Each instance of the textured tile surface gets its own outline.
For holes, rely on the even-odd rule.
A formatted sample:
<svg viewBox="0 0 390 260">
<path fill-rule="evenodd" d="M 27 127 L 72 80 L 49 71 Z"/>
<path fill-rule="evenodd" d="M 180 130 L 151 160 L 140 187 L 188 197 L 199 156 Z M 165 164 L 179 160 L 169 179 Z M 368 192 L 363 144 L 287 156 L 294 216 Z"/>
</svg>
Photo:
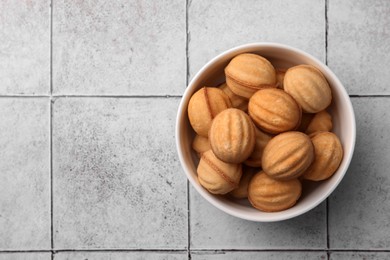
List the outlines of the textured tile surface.
<svg viewBox="0 0 390 260">
<path fill-rule="evenodd" d="M 179 99 L 169 98 L 150 99 L 146 98 L 136 99 L 92 98 L 70 99 L 62 98 L 54 103 L 53 155 L 54 223 L 54 243 L 57 248 L 185 248 L 187 244 L 187 220 L 186 179 L 180 172 L 181 170 L 176 153 L 174 138 L 174 123 Z"/>
<path fill-rule="evenodd" d="M 54 93 L 59 94 L 122 94 L 151 95 L 182 94 L 185 88 L 186 80 L 185 2 L 180 0 L 168 1 L 102 1 L 62 1 L 54 1 L 53 38 L 53 71 Z"/>
<path fill-rule="evenodd" d="M 381 252 L 332 252 L 331 251 L 329 260 L 386 260 L 390 259 L 390 254 L 389 252 L 385 253 Z"/>
<path fill-rule="evenodd" d="M 129 259 L 140 260 L 183 260 L 188 259 L 186 252 L 173 252 L 169 253 L 159 252 L 61 252 L 55 255 L 54 260 L 86 260 L 84 259 L 93 260 L 125 260 Z"/>
<path fill-rule="evenodd" d="M 0 249 L 6 250 L 19 249 L 50 249 L 50 170 L 49 109 L 49 100 L 41 98 L 6 99 L 2 98 L 0 102 L 0 159 L 0 199 Z"/>
<path fill-rule="evenodd" d="M 390 57 L 388 54 L 390 51 L 390 15 L 390 1 L 386 0 L 371 1 L 357 0 L 330 0 L 329 3 L 328 19 L 329 23 L 328 42 L 328 63 L 330 67 L 342 81 L 348 90 L 350 94 L 390 94 L 390 89 L 389 85 L 390 77 L 390 73 L 384 73 L 383 68 L 390 64 Z"/>
<path fill-rule="evenodd" d="M 51 224 L 50 134 L 53 134 L 53 232 L 54 250 L 68 249 L 72 252 L 56 252 L 54 259 L 187 259 L 188 225 L 193 259 L 326 259 L 327 234 L 330 248 L 330 259 L 389 259 L 389 252 L 347 252 L 343 250 L 390 250 L 390 162 L 389 157 L 390 97 L 353 98 L 358 132 L 355 156 L 346 177 L 329 200 L 328 235 L 325 203 L 301 217 L 278 223 L 255 223 L 232 217 L 213 207 L 190 188 L 190 223 L 187 218 L 186 179 L 179 164 L 175 146 L 174 129 L 179 98 L 98 98 L 99 95 L 137 96 L 181 95 L 185 89 L 188 57 L 190 78 L 213 56 L 232 47 L 251 42 L 278 42 L 297 47 L 324 61 L 327 56 L 329 65 L 345 85 L 351 95 L 390 95 L 390 78 L 387 68 L 390 63 L 390 2 L 386 0 L 369 1 L 335 0 L 238 0 L 177 0 L 167 1 L 126 0 L 112 1 L 26 0 L 22 1 L 0 1 L 0 95 L 49 95 L 51 79 L 54 95 L 94 95 L 89 98 L 53 98 L 53 128 L 50 132 L 50 98 L 0 98 L 0 251 L 51 250 Z M 0 253 L 0 259 L 51 259 L 51 253 Z M 180 249 L 180 252 L 143 252 L 148 249 Z M 73 252 L 78 249 L 98 249 L 102 252 Z M 117 249 L 142 249 L 138 252 L 125 252 Z M 327 55 L 326 50 L 326 12 L 328 25 Z M 254 249 L 268 252 L 239 251 Z M 332 249 L 343 249 L 335 253 Z"/>
<path fill-rule="evenodd" d="M 51 253 L 0 253 L 0 260 L 50 260 L 51 258 Z"/>
<path fill-rule="evenodd" d="M 35 0 L 33 1 L 0 1 L 0 83 L 0 94 L 48 94 L 50 81 L 50 0 Z"/>
<path fill-rule="evenodd" d="M 269 0 L 263 1 L 249 0 L 244 2 L 232 0 L 227 1 L 219 0 L 215 1 L 199 0 L 189 1 L 189 11 L 188 26 L 190 39 L 189 44 L 189 50 L 190 72 L 192 76 L 208 61 L 218 54 L 230 48 L 243 44 L 254 42 L 277 42 L 287 44 L 299 48 L 312 54 L 321 60 L 324 60 L 325 54 L 325 6 L 323 0 L 304 0 L 298 1 L 290 0 L 286 1 L 282 0 Z"/>
<path fill-rule="evenodd" d="M 213 260 L 223 260 L 227 259 L 232 260 L 260 259 L 274 260 L 278 260 L 282 259 L 287 260 L 324 260 L 328 258 L 325 252 L 219 252 L 215 253 L 199 252 L 195 252 L 191 255 L 193 260 L 204 260 L 208 259 Z"/>
<path fill-rule="evenodd" d="M 272 223 L 261 223 L 246 221 L 230 216 L 211 205 L 204 199 L 191 187 L 190 200 L 191 248 L 194 249 L 286 249 L 315 248 L 326 248 L 326 216 L 324 203 L 305 215 L 287 221 Z"/>
<path fill-rule="evenodd" d="M 390 140 L 388 137 L 388 130 L 390 127 L 390 98 L 353 98 L 353 102 L 357 124 L 357 140 L 353 159 L 349 169 L 345 177 L 339 186 L 330 198 L 329 205 L 329 236 L 331 248 L 372 249 L 390 249 L 390 215 L 388 214 L 390 210 L 390 173 L 389 175 L 390 163 L 389 157 L 390 149 Z"/>
</svg>

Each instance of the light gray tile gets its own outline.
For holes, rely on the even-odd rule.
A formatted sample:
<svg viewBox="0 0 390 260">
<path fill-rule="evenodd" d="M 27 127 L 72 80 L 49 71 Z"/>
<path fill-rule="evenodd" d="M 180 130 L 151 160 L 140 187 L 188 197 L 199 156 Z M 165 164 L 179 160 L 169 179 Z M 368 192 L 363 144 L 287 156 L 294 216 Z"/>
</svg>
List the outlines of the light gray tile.
<svg viewBox="0 0 390 260">
<path fill-rule="evenodd" d="M 50 260 L 51 258 L 51 253 L 47 252 L 48 253 L 45 252 L 41 253 L 0 253 L 0 260 Z"/>
<path fill-rule="evenodd" d="M 189 6 L 189 16 L 188 20 L 189 36 L 189 50 L 190 72 L 192 76 L 209 60 L 227 49 L 243 44 L 254 42 L 277 42 L 293 46 L 308 52 L 321 60 L 324 60 L 325 54 L 325 2 L 322 0 L 301 0 L 297 1 L 293 0 L 273 0 L 259 1 L 253 0 L 241 1 L 231 0 L 227 1 L 221 0 L 214 1 L 200 0 L 191 0 Z"/>
<path fill-rule="evenodd" d="M 167 253 L 163 252 L 61 252 L 55 255 L 54 260 L 87 260 L 85 259 L 92 260 L 125 260 L 129 259 L 144 260 L 183 260 L 188 259 L 187 252 L 171 252 Z"/>
<path fill-rule="evenodd" d="M 185 1 L 180 0 L 148 1 L 126 0 L 116 1 L 70 1 L 63 0 L 54 2 L 53 39 L 53 78 L 55 94 L 78 94 L 153 95 L 182 94 L 185 88 L 186 80 Z"/>
<path fill-rule="evenodd" d="M 330 260 L 386 260 L 390 259 L 390 253 L 378 252 L 331 252 L 330 255 Z"/>
<path fill-rule="evenodd" d="M 324 260 L 328 258 L 326 252 L 218 252 L 214 253 L 204 252 L 195 252 L 191 254 L 193 260 L 204 260 L 208 259 L 213 260 L 242 260 L 246 259 L 277 260 L 283 259 L 286 260 Z"/>
<path fill-rule="evenodd" d="M 190 192 L 190 212 L 191 248 L 194 249 L 318 249 L 326 248 L 326 214 L 325 203 L 323 203 L 316 208 L 302 216 L 287 221 L 271 223 L 264 223 L 252 222 L 233 217 L 221 211 L 213 206 L 204 199 L 191 187 Z"/>
<path fill-rule="evenodd" d="M 181 170 L 175 147 L 174 130 L 176 111 L 179 99 L 173 98 L 69 98 L 60 98 L 54 102 L 53 154 L 54 224 L 54 243 L 56 248 L 186 248 L 187 243 L 187 214 L 186 179 L 183 174 L 179 174 Z"/>
<path fill-rule="evenodd" d="M 48 94 L 50 90 L 50 0 L 35 0 L 33 1 L 0 1 L 0 69 L 0 94 Z"/>
<path fill-rule="evenodd" d="M 390 90 L 389 86 L 390 74 L 385 72 L 385 68 L 390 64 L 390 57 L 388 54 L 390 51 L 390 15 L 390 1 L 386 0 L 371 1 L 357 0 L 329 0 L 328 19 L 329 23 L 328 42 L 328 63 L 331 69 L 337 74 L 348 90 L 349 94 L 389 94 Z"/>
<path fill-rule="evenodd" d="M 7 250 L 50 249 L 50 148 L 49 99 L 37 98 L 15 98 L 7 99 L 1 98 L 0 103 L 0 159 L 0 182 L 1 186 L 0 193 L 0 249 Z"/>
<path fill-rule="evenodd" d="M 389 173 L 390 165 L 389 155 L 390 151 L 390 140 L 388 137 L 388 130 L 390 127 L 390 98 L 352 98 L 357 122 L 357 136 L 354 156 L 349 169 L 345 177 L 339 186 L 330 198 L 329 203 L 329 236 L 331 248 L 366 249 L 390 249 L 390 217 L 389 213 L 390 209 L 390 177 Z"/>
</svg>

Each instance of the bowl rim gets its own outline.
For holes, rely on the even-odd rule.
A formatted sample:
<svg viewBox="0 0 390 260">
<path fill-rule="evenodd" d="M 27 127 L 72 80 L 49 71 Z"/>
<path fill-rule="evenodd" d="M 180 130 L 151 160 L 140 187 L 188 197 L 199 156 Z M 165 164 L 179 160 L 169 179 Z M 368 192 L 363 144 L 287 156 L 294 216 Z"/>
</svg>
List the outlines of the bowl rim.
<svg viewBox="0 0 390 260">
<path fill-rule="evenodd" d="M 356 140 L 356 124 L 355 115 L 351 101 L 351 100 L 344 86 L 335 74 L 330 70 L 328 66 L 318 59 L 310 54 L 303 51 L 297 48 L 289 46 L 284 44 L 272 42 L 255 42 L 241 45 L 229 49 L 219 54 L 209 61 L 197 72 L 189 83 L 184 92 L 179 105 L 176 118 L 175 135 L 176 147 L 181 165 L 188 179 L 199 194 L 210 203 L 217 208 L 228 214 L 243 219 L 258 222 L 274 222 L 281 221 L 293 218 L 303 214 L 313 209 L 329 197 L 329 196 L 338 186 L 345 175 L 350 165 L 354 152 Z M 279 48 L 302 55 L 320 66 L 321 71 L 325 70 L 326 72 L 339 87 L 337 87 L 342 96 L 343 100 L 345 100 L 351 117 L 351 151 L 347 156 L 342 159 L 346 161 L 345 166 L 333 185 L 320 197 L 313 203 L 299 211 L 295 211 L 266 218 L 249 216 L 230 209 L 218 200 L 215 195 L 211 194 L 201 187 L 190 173 L 192 171 L 185 162 L 183 154 L 184 154 L 182 147 L 180 145 L 181 136 L 180 131 L 182 123 L 182 114 L 186 112 L 187 108 L 186 106 L 190 98 L 189 93 L 194 94 L 194 84 L 211 65 L 222 59 L 227 55 L 234 53 L 245 53 L 247 49 L 252 49 L 254 48 Z"/>
</svg>

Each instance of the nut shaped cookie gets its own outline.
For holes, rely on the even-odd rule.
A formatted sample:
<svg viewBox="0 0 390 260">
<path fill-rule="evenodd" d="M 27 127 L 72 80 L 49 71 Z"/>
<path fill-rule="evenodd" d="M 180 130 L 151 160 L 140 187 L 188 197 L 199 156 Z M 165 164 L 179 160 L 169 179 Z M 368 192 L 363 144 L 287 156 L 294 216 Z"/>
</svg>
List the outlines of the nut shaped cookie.
<svg viewBox="0 0 390 260">
<path fill-rule="evenodd" d="M 237 95 L 249 99 L 256 91 L 260 89 L 267 88 L 276 87 L 276 74 L 275 70 L 273 66 L 268 60 L 263 57 L 259 55 L 249 53 L 246 53 L 235 56 L 230 62 L 225 69 L 226 81 L 228 87 Z"/>
<path fill-rule="evenodd" d="M 201 157 L 202 153 L 207 151 L 211 149 L 210 143 L 207 137 L 202 136 L 198 135 L 196 135 L 192 143 L 192 148 L 196 151 L 198 156 Z"/>
<path fill-rule="evenodd" d="M 203 153 L 197 168 L 198 179 L 201 185 L 211 193 L 216 194 L 225 194 L 229 192 L 238 187 L 239 182 L 242 175 L 242 169 L 241 164 L 232 164 L 226 163 L 218 159 L 211 150 Z"/>
<path fill-rule="evenodd" d="M 282 89 L 284 89 L 284 85 L 283 85 L 285 73 L 286 73 L 286 70 L 280 69 L 276 69 L 276 74 L 277 84 L 277 88 Z"/>
<path fill-rule="evenodd" d="M 262 165 L 262 157 L 264 149 L 267 144 L 272 138 L 273 136 L 269 134 L 263 132 L 256 127 L 255 128 L 255 135 L 256 139 L 255 143 L 255 147 L 252 153 L 244 163 L 245 164 L 252 167 L 261 167 Z"/>
<path fill-rule="evenodd" d="M 227 85 L 228 84 L 224 83 L 218 87 L 220 88 L 220 89 L 224 91 L 224 92 L 229 98 L 232 104 L 233 109 L 234 108 L 237 108 L 241 110 L 246 112 L 248 107 L 248 99 L 246 99 L 242 97 L 237 95 L 233 92 L 231 90 Z"/>
<path fill-rule="evenodd" d="M 215 155 L 221 160 L 228 163 L 240 163 L 246 160 L 252 154 L 255 144 L 255 128 L 249 116 L 244 112 L 235 108 L 230 108 L 223 111 L 215 117 L 211 126 L 209 134 L 210 145 Z"/>
<path fill-rule="evenodd" d="M 303 133 L 295 131 L 280 134 L 270 140 L 264 150 L 262 160 L 262 167 L 264 172 L 273 179 L 283 180 L 282 181 L 296 178 L 304 173 L 313 161 L 314 157 L 314 150 L 313 145 L 309 137 Z"/>
<path fill-rule="evenodd" d="M 303 111 L 309 113 L 317 113 L 327 108 L 331 104 L 332 96 L 331 89 L 326 79 L 323 75 L 318 69 L 313 66 L 309 65 L 299 65 L 288 69 L 285 75 L 284 80 L 284 90 L 292 96 L 298 103 L 302 108 Z"/>
<path fill-rule="evenodd" d="M 259 172 L 252 178 L 249 184 L 248 191 L 248 199 L 253 206 L 254 207 L 262 211 L 271 212 L 275 212 L 284 210 L 290 208 L 296 204 L 301 195 L 302 190 L 302 186 L 299 180 L 295 179 L 290 180 L 286 181 L 282 181 L 276 180 L 271 178 L 263 172 Z"/>
<path fill-rule="evenodd" d="M 329 132 L 331 131 L 333 126 L 332 122 L 332 118 L 330 114 L 325 110 L 322 111 L 314 115 L 313 119 L 310 122 L 306 130 L 306 134 L 310 135 L 310 134 L 321 131 L 325 131 Z"/>
<path fill-rule="evenodd" d="M 217 88 L 204 87 L 194 93 L 189 102 L 188 109 L 188 115 L 190 123 L 195 132 L 199 135 L 207 137 L 212 121 L 217 114 L 226 109 L 231 107 L 231 103 L 229 97 L 221 90 Z"/>
<path fill-rule="evenodd" d="M 328 132 L 316 132 L 316 134 L 311 137 L 312 142 L 314 146 L 315 158 L 313 162 L 303 175 L 304 179 L 315 181 L 319 181 L 327 179 L 333 175 L 338 168 L 342 160 L 343 156 L 343 149 L 339 139 L 334 133 Z"/>
<path fill-rule="evenodd" d="M 276 134 L 296 129 L 299 126 L 302 112 L 300 107 L 294 99 L 288 94 L 282 90 L 274 88 L 258 90 L 249 100 L 248 111 L 250 116 L 257 127 L 264 131 L 272 134 Z"/>
<path fill-rule="evenodd" d="M 243 173 L 238 187 L 230 192 L 229 194 L 234 198 L 239 199 L 247 198 L 248 196 L 248 189 L 249 183 L 251 179 L 254 175 L 256 173 L 259 171 L 257 168 L 247 167 L 249 166 L 243 166 Z"/>
</svg>

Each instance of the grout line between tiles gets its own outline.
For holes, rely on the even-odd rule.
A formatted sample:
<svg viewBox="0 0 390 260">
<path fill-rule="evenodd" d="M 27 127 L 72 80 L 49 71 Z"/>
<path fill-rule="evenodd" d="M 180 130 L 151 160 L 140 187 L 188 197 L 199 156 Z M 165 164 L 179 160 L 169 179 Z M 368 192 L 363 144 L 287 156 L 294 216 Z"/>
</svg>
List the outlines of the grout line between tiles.
<svg viewBox="0 0 390 260">
<path fill-rule="evenodd" d="M 196 252 L 207 253 L 214 253 L 233 252 L 325 252 L 329 253 L 336 252 L 364 252 L 385 253 L 390 253 L 390 250 L 360 249 L 308 249 L 303 248 L 299 249 L 194 249 L 190 251 L 193 253 L 198 253 Z"/>
<path fill-rule="evenodd" d="M 326 201 L 326 245 L 328 250 L 330 249 L 330 245 L 329 232 L 329 198 L 327 198 Z"/>
<path fill-rule="evenodd" d="M 334 252 L 354 252 L 381 253 L 390 253 L 390 249 L 386 250 L 376 249 L 305 249 L 300 249 L 194 249 L 189 251 L 192 253 L 204 253 L 215 254 L 227 252 L 327 252 L 327 254 Z M 188 250 L 184 249 L 114 249 L 104 248 L 102 249 L 64 249 L 42 250 L 0 250 L 0 254 L 5 253 L 50 253 L 54 254 L 64 252 L 150 252 L 173 253 L 188 253 Z"/>
<path fill-rule="evenodd" d="M 349 97 L 354 98 L 389 98 L 390 96 L 389 94 L 379 95 L 360 95 L 352 94 L 350 95 L 349 96 Z"/>
<path fill-rule="evenodd" d="M 189 9 L 192 0 L 186 0 L 186 37 L 186 86 L 188 86 L 190 74 L 189 53 L 189 44 L 190 40 L 189 25 Z"/>
<path fill-rule="evenodd" d="M 0 254 L 5 253 L 49 253 L 53 251 L 51 250 L 0 250 Z"/>
<path fill-rule="evenodd" d="M 325 0 L 325 64 L 328 65 L 328 33 L 329 27 L 328 18 L 328 14 L 329 0 Z"/>
<path fill-rule="evenodd" d="M 53 199 L 53 104 L 54 100 L 50 99 L 50 202 L 51 208 L 50 212 L 51 222 L 51 248 L 52 252 L 54 248 L 54 237 L 53 218 L 53 204 L 54 206 Z M 52 255 L 52 259 L 54 257 L 53 253 Z"/>
<path fill-rule="evenodd" d="M 190 194 L 189 189 L 190 189 L 189 185 L 189 181 L 187 179 L 187 233 L 188 231 L 187 238 L 187 247 L 188 259 L 190 260 L 191 258 L 191 252 L 190 243 L 191 235 L 190 218 Z"/>
<path fill-rule="evenodd" d="M 326 251 L 331 252 L 366 252 L 383 253 L 390 253 L 390 249 L 386 250 L 387 249 L 331 249 Z"/>
<path fill-rule="evenodd" d="M 51 0 L 50 3 L 50 96 L 52 96 L 53 92 L 53 55 L 53 0 Z"/>
<path fill-rule="evenodd" d="M 246 253 L 255 252 L 253 253 L 267 252 L 326 252 L 328 259 L 329 259 L 331 253 L 390 253 L 390 249 L 386 250 L 376 249 L 195 249 L 191 250 L 185 249 L 113 249 L 105 248 L 103 249 L 70 249 L 36 250 L 0 250 L 0 254 L 27 253 L 51 253 L 52 258 L 54 258 L 54 255 L 58 253 L 79 252 L 90 253 L 109 252 L 113 253 L 118 252 L 127 253 L 125 252 L 132 253 L 141 252 L 164 253 L 183 254 L 185 253 L 190 254 L 216 254 L 240 252 L 248 252 Z"/>
<path fill-rule="evenodd" d="M 309 249 L 301 248 L 299 249 L 194 249 L 190 251 L 193 252 L 206 252 L 211 253 L 216 252 L 214 253 L 225 252 L 325 252 L 329 251 L 329 250 L 325 248 L 323 249 Z"/>
<path fill-rule="evenodd" d="M 135 98 L 145 99 L 152 98 L 182 98 L 182 95 L 0 95 L 0 98 L 22 98 L 20 99 L 27 98 L 48 98 L 52 99 L 61 98 L 124 98 L 122 99 L 130 98 L 128 99 Z"/>
<path fill-rule="evenodd" d="M 54 250 L 54 253 L 67 252 L 158 252 L 167 253 L 171 252 L 174 253 L 187 253 L 188 250 L 184 249 L 57 249 L 59 250 Z"/>
<path fill-rule="evenodd" d="M 51 232 L 50 230 L 51 238 L 51 259 L 54 259 L 54 243 L 53 212 L 53 158 L 53 101 L 53 46 L 53 0 L 50 0 L 50 120 L 49 118 L 50 124 L 50 216 Z"/>
<path fill-rule="evenodd" d="M 63 252 L 151 252 L 172 253 L 187 253 L 187 249 L 60 249 L 58 250 L 0 250 L 0 254 L 5 253 L 52 253 L 52 255 Z"/>
<path fill-rule="evenodd" d="M 0 95 L 0 98 L 49 98 L 52 96 L 48 95 Z"/>
<path fill-rule="evenodd" d="M 181 95 L 53 95 L 53 97 L 58 98 L 180 98 L 183 96 Z"/>
</svg>

